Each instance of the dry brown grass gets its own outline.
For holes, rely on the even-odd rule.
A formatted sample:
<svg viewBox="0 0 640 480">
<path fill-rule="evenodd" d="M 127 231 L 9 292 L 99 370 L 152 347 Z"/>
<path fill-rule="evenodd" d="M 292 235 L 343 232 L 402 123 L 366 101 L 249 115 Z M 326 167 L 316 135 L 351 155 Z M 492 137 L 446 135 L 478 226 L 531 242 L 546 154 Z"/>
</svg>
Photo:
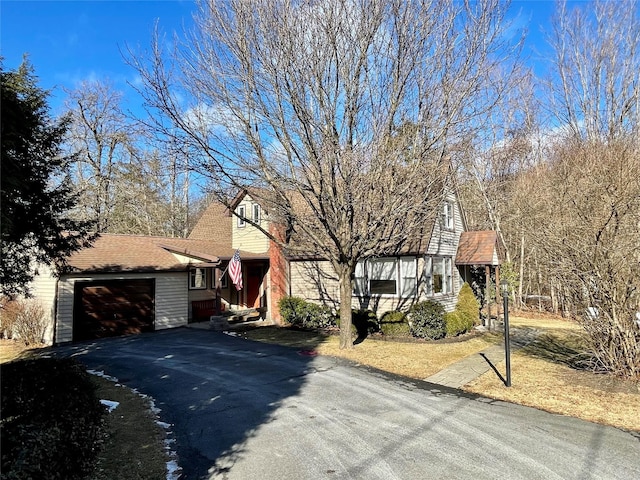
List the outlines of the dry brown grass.
<svg viewBox="0 0 640 480">
<path fill-rule="evenodd" d="M 584 339 L 582 331 L 576 323 L 566 320 L 554 318 L 533 318 L 513 317 L 511 323 L 515 326 L 525 326 L 539 329 L 543 332 L 533 344 L 513 353 L 511 361 L 512 387 L 507 388 L 493 372 L 486 373 L 464 387 L 466 391 L 497 399 L 534 407 L 551 412 L 634 431 L 640 431 L 640 386 L 637 380 L 622 379 L 611 375 L 601 374 L 582 369 Z"/>
<path fill-rule="evenodd" d="M 470 337 L 464 340 L 449 343 L 435 342 L 409 342 L 380 340 L 373 337 L 369 337 L 349 350 L 340 350 L 339 339 L 336 335 L 325 335 L 276 327 L 261 327 L 242 333 L 245 337 L 254 340 L 313 350 L 318 354 L 346 358 L 352 361 L 393 373 L 420 379 L 428 377 L 458 360 L 483 350 L 492 344 L 489 337 Z"/>
<path fill-rule="evenodd" d="M 99 453 L 96 469 L 91 478 L 97 480 L 123 478 L 134 480 L 154 480 L 166 477 L 166 463 L 169 459 L 164 447 L 165 432 L 156 422 L 148 401 L 129 389 L 101 377 L 93 376 L 92 380 L 97 388 L 96 395 L 101 399 L 119 402 L 118 407 L 106 416 L 106 437 Z M 45 346 L 28 347 L 17 341 L 2 339 L 0 343 L 0 363 L 33 357 Z"/>
<path fill-rule="evenodd" d="M 31 345 L 27 347 L 22 343 L 15 340 L 0 339 L 0 364 L 20 358 L 27 358 L 32 355 L 45 346 L 43 345 L 39 345 L 35 346 Z"/>
</svg>

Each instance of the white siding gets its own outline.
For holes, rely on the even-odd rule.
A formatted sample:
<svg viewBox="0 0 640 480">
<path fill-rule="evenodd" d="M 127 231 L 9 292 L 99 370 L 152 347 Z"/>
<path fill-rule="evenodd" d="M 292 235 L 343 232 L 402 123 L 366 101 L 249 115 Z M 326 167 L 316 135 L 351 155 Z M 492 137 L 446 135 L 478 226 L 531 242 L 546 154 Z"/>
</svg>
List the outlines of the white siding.
<svg viewBox="0 0 640 480">
<path fill-rule="evenodd" d="M 451 192 L 446 196 L 446 201 L 453 204 L 454 219 L 453 220 L 453 229 L 444 229 L 440 220 L 436 220 L 427 251 L 427 255 L 432 256 L 451 257 L 454 264 L 461 233 L 464 231 L 464 226 L 461 211 L 455 194 Z M 462 279 L 456 267 L 452 265 L 452 293 L 443 295 L 426 296 L 424 290 L 422 290 L 421 299 L 432 299 L 444 305 L 446 311 L 453 311 L 457 302 L 457 297 L 462 284 Z M 421 268 L 424 270 L 424 263 Z"/>
<path fill-rule="evenodd" d="M 169 272 L 171 273 L 147 274 L 105 274 L 90 276 L 81 276 L 73 277 L 66 275 L 60 279 L 58 287 L 58 304 L 56 322 L 55 343 L 62 343 L 72 341 L 73 330 L 74 286 L 76 281 L 92 281 L 125 279 L 155 279 L 155 329 L 158 330 L 186 325 L 188 321 L 188 303 L 187 272 Z"/>
</svg>

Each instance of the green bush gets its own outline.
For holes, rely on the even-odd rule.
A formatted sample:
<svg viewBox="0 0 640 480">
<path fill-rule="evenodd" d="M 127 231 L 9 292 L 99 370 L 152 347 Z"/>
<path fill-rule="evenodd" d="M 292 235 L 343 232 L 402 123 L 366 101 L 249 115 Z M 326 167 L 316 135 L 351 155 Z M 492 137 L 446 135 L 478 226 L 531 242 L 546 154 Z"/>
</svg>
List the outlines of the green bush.
<svg viewBox="0 0 640 480">
<path fill-rule="evenodd" d="M 79 363 L 70 359 L 39 359 L 13 362 L 2 365 L 1 400 L 1 414 L 0 419 L 2 443 L 1 461 L 2 479 L 7 480 L 44 478 L 52 480 L 72 480 L 86 478 L 93 468 L 103 433 L 103 416 L 106 410 L 95 396 L 95 388 L 86 371 Z"/>
<path fill-rule="evenodd" d="M 281 316 L 284 321 L 292 325 L 310 329 L 319 328 L 323 328 L 336 325 L 336 319 L 330 308 L 326 306 L 308 302 L 298 297 L 286 296 L 279 301 L 279 307 Z"/>
<path fill-rule="evenodd" d="M 447 312 L 444 317 L 446 328 L 446 335 L 450 337 L 459 335 L 468 331 L 472 328 L 473 324 L 468 322 L 462 313 L 456 310 L 452 312 Z"/>
<path fill-rule="evenodd" d="M 443 306 L 436 302 L 430 300 L 426 300 L 413 305 L 409 311 L 408 316 L 411 334 L 416 337 L 436 340 L 443 338 L 446 334 L 446 328 L 444 318 L 445 311 Z"/>
<path fill-rule="evenodd" d="M 465 282 L 462 286 L 458 296 L 458 301 L 455 309 L 464 317 L 466 323 L 470 324 L 468 329 L 471 329 L 475 325 L 479 323 L 479 304 L 469 284 Z"/>
<path fill-rule="evenodd" d="M 380 329 L 384 335 L 393 336 L 410 336 L 410 330 L 406 315 L 400 311 L 388 311 L 380 318 Z"/>
</svg>

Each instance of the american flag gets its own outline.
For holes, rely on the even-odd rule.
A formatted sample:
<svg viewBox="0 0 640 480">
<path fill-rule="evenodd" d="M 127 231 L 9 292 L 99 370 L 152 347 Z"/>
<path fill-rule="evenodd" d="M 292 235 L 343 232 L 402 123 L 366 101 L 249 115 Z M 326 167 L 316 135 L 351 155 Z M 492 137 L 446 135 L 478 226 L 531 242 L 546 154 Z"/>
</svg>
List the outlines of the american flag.
<svg viewBox="0 0 640 480">
<path fill-rule="evenodd" d="M 241 262 L 239 252 L 237 249 L 231 260 L 228 267 L 229 273 L 230 278 L 238 291 L 243 288 L 242 271 Z"/>
</svg>

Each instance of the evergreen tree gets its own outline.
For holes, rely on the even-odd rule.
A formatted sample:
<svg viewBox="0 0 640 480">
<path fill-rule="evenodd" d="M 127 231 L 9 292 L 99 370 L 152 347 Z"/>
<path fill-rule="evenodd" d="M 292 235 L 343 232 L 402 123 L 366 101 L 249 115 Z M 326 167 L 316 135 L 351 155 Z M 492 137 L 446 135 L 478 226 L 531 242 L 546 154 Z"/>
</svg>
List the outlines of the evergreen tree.
<svg viewBox="0 0 640 480">
<path fill-rule="evenodd" d="M 1 92 L 1 223 L 0 294 L 10 297 L 29 293 L 29 284 L 36 274 L 38 264 L 52 264 L 58 272 L 65 266 L 65 260 L 69 254 L 90 242 L 90 223 L 72 220 L 66 213 L 77 203 L 69 184 L 67 169 L 70 158 L 60 156 L 60 146 L 68 126 L 68 119 L 52 120 L 47 102 L 48 93 L 37 86 L 37 78 L 29 62 L 25 60 L 16 71 L 6 71 L 0 62 Z"/>
</svg>

